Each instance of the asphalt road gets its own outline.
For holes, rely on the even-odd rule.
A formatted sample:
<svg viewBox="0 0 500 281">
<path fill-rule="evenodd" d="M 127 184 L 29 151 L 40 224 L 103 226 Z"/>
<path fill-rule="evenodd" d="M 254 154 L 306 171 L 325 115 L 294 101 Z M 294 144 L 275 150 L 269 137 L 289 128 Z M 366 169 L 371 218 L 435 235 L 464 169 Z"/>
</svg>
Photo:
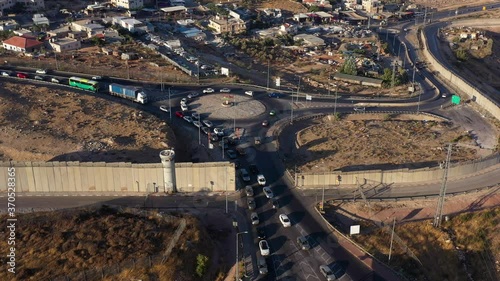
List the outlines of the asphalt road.
<svg viewBox="0 0 500 281">
<path fill-rule="evenodd" d="M 284 176 L 284 169 L 273 143 L 266 143 L 258 149 L 252 162 L 257 163 L 281 203 L 277 211 L 273 209 L 261 191 L 256 194 L 257 210 L 261 221 L 259 226 L 265 230 L 272 254 L 267 260 L 271 272 L 265 277 L 260 277 L 261 280 L 324 280 L 318 270 L 319 265 L 338 262 L 345 268 L 348 276 L 354 280 L 380 280 L 377 276 L 360 261 L 338 245 L 335 236 L 316 212 L 312 210 L 319 190 L 302 190 L 294 189 Z M 32 208 L 70 208 L 99 202 L 107 204 L 152 208 L 179 208 L 204 207 L 225 208 L 225 200 L 219 197 L 191 197 L 174 196 L 170 197 L 127 197 L 123 198 L 111 197 L 18 197 L 17 206 L 22 210 Z M 368 198 L 405 197 L 434 194 L 439 191 L 439 184 L 399 187 L 365 187 Z M 448 188 L 449 192 L 458 192 L 499 182 L 500 172 L 492 171 L 479 176 L 450 182 Z M 301 108 L 300 104 L 295 104 L 294 114 L 299 115 L 324 112 L 332 109 L 335 101 L 330 97 L 315 97 L 310 105 L 318 107 Z M 277 109 L 281 118 L 290 114 L 290 97 L 279 99 L 272 99 L 262 92 L 254 96 L 269 108 Z M 437 98 L 425 92 L 421 97 L 420 110 L 431 110 L 439 107 L 448 101 Z M 328 188 L 325 193 L 327 199 L 342 198 L 349 199 L 358 196 L 352 187 L 348 189 Z M 351 111 L 355 103 L 366 102 L 366 99 L 343 95 L 337 102 L 339 112 Z M 175 111 L 180 99 L 186 91 L 201 90 L 196 87 L 174 87 L 170 98 Z M 238 120 L 239 126 L 245 126 L 250 131 L 261 134 L 266 131 L 254 120 Z M 297 236 L 306 236 L 313 245 L 312 250 L 304 251 L 299 249 L 296 243 Z M 292 222 L 292 227 L 284 228 L 280 223 L 277 216 L 282 213 L 288 214 Z M 427 70 L 422 70 L 421 74 L 429 79 L 441 90 L 447 90 Z M 157 103 L 140 107 L 145 110 L 160 115 Z M 400 103 L 398 101 L 381 98 L 369 100 L 371 102 Z M 405 107 L 397 107 L 396 110 L 405 110 L 416 111 L 416 105 Z M 434 13 L 434 19 L 448 16 L 448 12 Z M 410 57 L 414 60 L 417 56 L 414 48 L 410 48 Z M 408 46 L 411 46 L 405 39 L 397 38 L 394 46 L 398 46 L 400 39 Z M 390 105 L 376 110 L 395 110 Z M 256 243 L 253 260 L 259 255 Z M 160 93 L 158 97 L 165 101 L 166 94 Z M 257 242 L 257 237 L 250 237 L 249 241 Z M 253 276 L 259 276 L 255 266 Z M 415 97 L 404 102 L 415 102 Z M 243 90 L 235 90 L 234 93 L 241 94 Z M 244 204 L 239 207 L 246 212 Z M 255 191 L 261 190 L 255 186 Z"/>
</svg>

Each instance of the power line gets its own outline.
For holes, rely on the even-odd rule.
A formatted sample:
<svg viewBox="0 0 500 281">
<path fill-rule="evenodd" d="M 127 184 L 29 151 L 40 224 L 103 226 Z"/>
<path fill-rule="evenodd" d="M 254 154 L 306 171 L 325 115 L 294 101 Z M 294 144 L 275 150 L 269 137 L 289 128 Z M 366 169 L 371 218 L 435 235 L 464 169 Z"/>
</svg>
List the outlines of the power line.
<svg viewBox="0 0 500 281">
<path fill-rule="evenodd" d="M 450 144 L 452 143 L 448 144 L 448 150 L 443 175 L 442 185 L 440 191 L 436 213 L 434 219 L 434 227 L 439 227 L 441 226 L 442 216 L 442 212 L 444 204 L 444 200 L 446 195 L 446 191 L 448 174 L 450 158 L 451 158 L 452 144 Z"/>
</svg>

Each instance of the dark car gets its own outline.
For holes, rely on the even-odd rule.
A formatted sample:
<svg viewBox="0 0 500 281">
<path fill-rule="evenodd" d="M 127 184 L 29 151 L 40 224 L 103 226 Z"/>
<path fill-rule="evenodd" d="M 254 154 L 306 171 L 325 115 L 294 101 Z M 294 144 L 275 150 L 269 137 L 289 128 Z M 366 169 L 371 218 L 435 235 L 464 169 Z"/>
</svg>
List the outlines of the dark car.
<svg viewBox="0 0 500 281">
<path fill-rule="evenodd" d="M 265 231 L 261 228 L 257 229 L 257 231 L 258 239 L 262 240 L 266 239 L 266 235 Z"/>
<path fill-rule="evenodd" d="M 269 121 L 268 120 L 264 120 L 262 123 L 262 126 L 265 127 L 269 126 Z"/>
<path fill-rule="evenodd" d="M 249 169 L 252 174 L 259 174 L 259 170 L 257 166 L 254 164 L 253 164 L 249 166 Z"/>
<path fill-rule="evenodd" d="M 272 199 L 271 204 L 272 204 L 272 208 L 274 209 L 278 209 L 279 207 L 279 201 L 276 199 Z"/>
<path fill-rule="evenodd" d="M 279 98 L 281 97 L 281 93 L 275 92 L 271 93 L 269 93 L 268 96 L 272 98 Z"/>
</svg>

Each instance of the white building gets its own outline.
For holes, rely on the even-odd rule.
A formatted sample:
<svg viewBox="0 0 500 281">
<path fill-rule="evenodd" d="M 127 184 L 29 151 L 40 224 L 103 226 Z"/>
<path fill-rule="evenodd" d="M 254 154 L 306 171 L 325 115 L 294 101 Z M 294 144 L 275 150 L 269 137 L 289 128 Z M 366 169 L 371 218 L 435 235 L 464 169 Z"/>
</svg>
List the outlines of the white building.
<svg viewBox="0 0 500 281">
<path fill-rule="evenodd" d="M 0 21 L 0 31 L 3 31 L 14 30 L 19 26 L 17 22 L 14 20 L 7 20 L 3 21 Z"/>
<path fill-rule="evenodd" d="M 58 53 L 65 52 L 73 50 L 76 50 L 81 48 L 81 43 L 79 40 L 68 38 L 53 38 L 50 40 L 50 44 L 53 50 Z"/>
<path fill-rule="evenodd" d="M 46 17 L 42 14 L 34 14 L 32 20 L 34 24 L 39 26 L 44 25 L 49 26 L 50 23 L 47 17 Z"/>
<path fill-rule="evenodd" d="M 142 22 L 133 18 L 125 17 L 113 17 L 112 19 L 112 23 L 120 26 L 124 28 L 133 33 L 139 32 L 140 33 L 147 32 L 147 25 Z"/>
<path fill-rule="evenodd" d="M 144 6 L 143 0 L 112 0 L 111 3 L 118 7 L 124 8 L 130 10 L 135 10 L 142 9 Z"/>
</svg>

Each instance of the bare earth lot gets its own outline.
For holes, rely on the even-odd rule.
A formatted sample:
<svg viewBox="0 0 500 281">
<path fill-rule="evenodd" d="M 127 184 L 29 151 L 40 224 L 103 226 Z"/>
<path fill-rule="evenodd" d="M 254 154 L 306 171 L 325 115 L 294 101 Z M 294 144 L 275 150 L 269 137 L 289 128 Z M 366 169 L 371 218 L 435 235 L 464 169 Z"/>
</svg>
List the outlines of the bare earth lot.
<svg viewBox="0 0 500 281">
<path fill-rule="evenodd" d="M 406 255 L 401 244 L 394 242 L 390 264 L 395 270 L 402 272 L 413 280 L 495 280 L 500 274 L 500 211 L 500 195 L 497 188 L 467 195 L 456 196 L 447 200 L 444 206 L 444 214 L 452 214 L 449 221 L 443 221 L 441 229 L 434 228 L 429 217 L 433 217 L 435 212 L 437 199 L 377 203 L 373 202 L 368 207 L 365 203 L 339 202 L 327 208 L 327 213 L 330 221 L 337 224 L 342 221 L 341 228 L 347 229 L 350 224 L 361 224 L 361 234 L 351 237 L 358 243 L 382 261 L 387 263 L 389 252 L 392 222 L 396 219 L 395 232 L 419 259 L 422 266 Z M 383 221 L 385 225 L 389 226 L 388 231 L 383 231 L 370 221 Z M 473 212 L 471 213 L 455 214 L 461 212 Z M 465 277 L 470 273 L 471 279 Z"/>
<path fill-rule="evenodd" d="M 42 85 L 23 85 L 6 81 L 1 85 L 0 106 L 0 113 L 3 117 L 0 124 L 0 161 L 46 161 L 55 160 L 59 161 L 108 162 L 159 162 L 158 152 L 167 146 L 171 146 L 175 141 L 175 137 L 166 123 L 152 115 L 136 109 L 132 103 L 125 105 L 80 92 L 67 89 L 48 88 Z"/>
<path fill-rule="evenodd" d="M 477 158 L 477 149 L 471 137 L 458 126 L 452 125 L 446 122 L 433 121 L 428 117 L 421 117 L 430 121 L 411 120 L 415 116 L 402 116 L 391 117 L 380 114 L 363 114 L 361 115 L 351 115 L 344 120 L 332 122 L 325 119 L 310 127 L 303 130 L 297 134 L 297 141 L 300 147 L 293 156 L 293 161 L 302 172 L 314 171 L 319 172 L 324 172 L 336 169 L 360 167 L 364 166 L 373 167 L 380 167 L 384 165 L 401 165 L 410 163 L 405 166 L 418 167 L 433 165 L 446 160 L 446 144 L 453 141 L 458 141 L 459 146 L 454 149 L 452 155 L 452 161 L 463 161 Z"/>
<path fill-rule="evenodd" d="M 18 216 L 16 232 L 16 252 L 17 262 L 15 275 L 4 269 L 0 274 L 0 280 L 141 280 L 181 280 L 188 281 L 215 280 L 223 266 L 212 267 L 213 253 L 217 239 L 202 225 L 198 219 L 190 215 L 176 215 L 175 219 L 163 219 L 156 215 L 145 217 L 134 212 L 118 212 L 112 208 L 103 207 L 95 209 L 26 214 Z M 169 247 L 175 232 L 179 229 L 181 218 L 185 219 L 186 225 L 179 238 L 167 260 L 162 262 L 163 255 Z M 201 278 L 196 276 L 197 257 L 200 254 L 209 258 Z M 10 249 L 5 238 L 0 244 L 3 249 Z M 6 216 L 2 216 L 2 227 L 6 229 Z M 1 258 L 3 265 L 7 263 L 8 258 L 4 254 Z M 106 275 L 101 279 L 101 274 Z"/>
</svg>

